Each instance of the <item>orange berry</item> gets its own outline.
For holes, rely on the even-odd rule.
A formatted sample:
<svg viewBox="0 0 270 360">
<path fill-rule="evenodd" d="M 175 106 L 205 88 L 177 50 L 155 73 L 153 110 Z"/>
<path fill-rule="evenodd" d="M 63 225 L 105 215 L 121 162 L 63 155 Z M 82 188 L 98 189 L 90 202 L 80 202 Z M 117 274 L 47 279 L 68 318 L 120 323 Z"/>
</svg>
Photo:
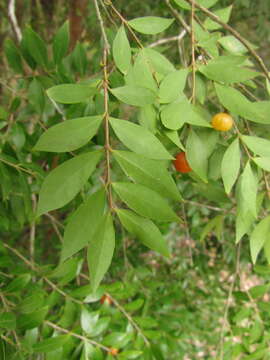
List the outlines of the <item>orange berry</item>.
<svg viewBox="0 0 270 360">
<path fill-rule="evenodd" d="M 181 152 L 176 155 L 176 159 L 173 162 L 175 169 L 179 172 L 183 173 L 187 173 L 191 171 L 193 171 L 192 170 L 189 165 L 187 161 L 185 152 Z"/>
<path fill-rule="evenodd" d="M 111 348 L 109 352 L 110 355 L 116 356 L 119 352 L 119 350 L 115 348 Z"/>
<path fill-rule="evenodd" d="M 113 303 L 111 298 L 109 298 L 111 297 L 107 295 L 103 295 L 100 300 L 101 304 L 110 305 Z"/>
<path fill-rule="evenodd" d="M 231 116 L 229 114 L 225 113 L 219 113 L 215 115 L 214 115 L 211 122 L 214 129 L 220 131 L 227 131 L 231 129 L 233 125 L 233 120 Z"/>
</svg>

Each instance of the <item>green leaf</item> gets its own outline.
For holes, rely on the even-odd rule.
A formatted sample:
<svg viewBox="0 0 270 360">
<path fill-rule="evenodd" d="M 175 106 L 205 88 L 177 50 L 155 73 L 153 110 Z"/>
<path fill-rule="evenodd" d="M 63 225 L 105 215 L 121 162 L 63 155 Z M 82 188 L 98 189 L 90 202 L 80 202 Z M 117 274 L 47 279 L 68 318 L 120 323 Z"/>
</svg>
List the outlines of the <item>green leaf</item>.
<svg viewBox="0 0 270 360">
<path fill-rule="evenodd" d="M 33 150 L 37 151 L 60 152 L 66 152 L 75 150 L 85 145 L 96 134 L 99 127 L 102 121 L 102 116 L 89 116 L 65 121 L 50 128 L 42 134 L 38 141 Z"/>
<path fill-rule="evenodd" d="M 214 230 L 218 238 L 220 238 L 220 236 L 219 236 L 222 231 L 223 227 L 224 216 L 223 215 L 219 215 L 217 216 L 216 216 L 212 219 L 208 221 L 205 227 L 204 227 L 200 237 L 200 241 L 203 242 L 206 236 Z"/>
<path fill-rule="evenodd" d="M 256 219 L 257 215 L 257 202 L 256 204 L 257 196 L 257 188 L 258 184 L 250 165 L 250 162 L 247 162 L 246 166 L 242 175 L 241 188 L 242 195 L 247 207 Z"/>
<path fill-rule="evenodd" d="M 238 39 L 231 35 L 227 35 L 229 36 L 224 36 L 217 41 L 222 45 L 224 49 L 234 54 L 245 54 L 248 50 Z"/>
<path fill-rule="evenodd" d="M 106 202 L 106 198 L 104 189 L 101 189 L 87 198 L 87 199 L 74 213 L 71 217 L 65 229 L 64 235 L 64 239 L 62 248 L 61 261 L 65 260 L 79 251 L 91 241 L 94 235 L 98 225 L 102 219 L 105 207 Z"/>
<path fill-rule="evenodd" d="M 270 216 L 268 216 L 262 220 L 257 224 L 252 233 L 250 237 L 250 246 L 251 256 L 253 264 L 255 264 L 259 253 L 263 247 L 266 241 L 268 241 L 269 237 L 270 227 Z"/>
<path fill-rule="evenodd" d="M 59 64 L 61 62 L 63 58 L 66 54 L 69 46 L 69 23 L 67 20 L 60 28 L 57 32 L 53 40 L 52 49 L 53 47 L 53 55 L 55 64 Z"/>
<path fill-rule="evenodd" d="M 151 90 L 147 88 L 136 86 L 127 85 L 121 87 L 115 88 L 110 90 L 113 95 L 118 99 L 124 103 L 135 106 L 142 107 L 154 103 L 156 99 L 156 97 L 155 93 Z"/>
<path fill-rule="evenodd" d="M 142 185 L 122 182 L 113 182 L 113 188 L 118 195 L 129 207 L 140 215 L 159 221 L 179 221 L 178 217 L 171 209 L 166 201 L 159 194 L 152 190 Z"/>
<path fill-rule="evenodd" d="M 121 209 L 117 209 L 116 211 L 122 224 L 126 229 L 129 232 L 139 238 L 139 239 L 144 245 L 157 252 L 169 258 L 170 254 L 167 245 L 159 230 L 155 224 L 150 220 L 139 216 L 132 212 L 128 210 Z"/>
<path fill-rule="evenodd" d="M 12 40 L 8 38 L 8 39 L 5 40 L 4 44 L 4 48 L 5 56 L 6 56 L 10 67 L 17 73 L 23 73 L 23 69 L 21 55 L 18 49 Z"/>
<path fill-rule="evenodd" d="M 27 273 L 28 274 L 23 274 L 18 276 L 7 285 L 3 290 L 7 293 L 11 293 L 15 292 L 20 291 L 28 285 L 31 279 L 31 275 Z"/>
<path fill-rule="evenodd" d="M 187 141 L 186 148 L 186 152 L 187 160 L 190 166 L 195 173 L 205 182 L 207 182 L 207 172 L 208 168 L 207 153 L 207 149 L 204 144 L 199 137 L 194 131 L 190 131 Z"/>
<path fill-rule="evenodd" d="M 222 82 L 226 84 L 229 84 L 241 82 L 251 79 L 259 75 L 259 73 L 240 66 L 224 66 L 224 64 L 217 62 L 216 64 L 215 59 L 211 61 L 206 65 L 199 66 L 198 70 L 208 78 L 215 81 Z"/>
<path fill-rule="evenodd" d="M 0 328 L 3 328 L 9 330 L 14 330 L 16 327 L 16 317 L 14 313 L 8 312 L 4 312 L 0 314 Z"/>
<path fill-rule="evenodd" d="M 221 173 L 226 193 L 229 194 L 238 176 L 240 168 L 240 162 L 241 158 L 240 157 L 241 155 L 239 147 L 239 141 L 237 137 L 230 145 L 227 149 L 223 157 L 221 167 Z"/>
<path fill-rule="evenodd" d="M 162 108 L 161 115 L 161 120 L 164 126 L 169 129 L 173 130 L 177 130 L 181 128 L 184 123 L 189 123 L 195 125 L 207 127 L 211 126 L 204 118 L 201 113 L 199 113 L 195 107 L 191 104 L 189 102 L 186 97 L 182 97 L 181 99 L 176 102 L 166 105 Z"/>
<path fill-rule="evenodd" d="M 175 183 L 167 169 L 166 170 L 165 164 L 161 163 L 160 161 L 148 159 L 140 155 L 131 152 L 123 151 L 113 151 L 113 155 L 116 160 L 126 174 L 126 175 L 130 177 L 136 182 L 151 188 L 156 191 L 161 195 L 169 198 L 178 201 L 182 199 Z"/>
<path fill-rule="evenodd" d="M 126 74 L 130 66 L 131 62 L 131 50 L 130 46 L 125 30 L 124 25 L 122 25 L 118 30 L 114 40 L 113 43 L 113 56 L 116 67 L 123 73 Z"/>
<path fill-rule="evenodd" d="M 43 322 L 47 314 L 48 310 L 48 306 L 43 307 L 31 313 L 29 313 L 18 316 L 17 321 L 18 328 L 26 330 L 27 329 L 32 329 L 37 327 L 40 326 Z"/>
<path fill-rule="evenodd" d="M 111 263 L 113 255 L 115 244 L 115 236 L 113 224 L 112 219 L 110 214 L 108 213 L 102 220 L 98 226 L 96 231 L 89 243 L 88 252 L 88 265 L 90 273 L 90 278 L 93 291 L 96 291 L 100 283 L 108 269 Z"/>
<path fill-rule="evenodd" d="M 134 333 L 117 332 L 115 331 L 105 337 L 104 340 L 104 344 L 108 346 L 114 347 L 118 349 L 124 347 L 132 340 L 133 334 Z"/>
<path fill-rule="evenodd" d="M 144 107 L 141 107 L 140 109 L 138 118 L 140 125 L 141 125 L 148 130 L 154 134 L 157 132 L 157 113 L 153 105 L 148 105 Z"/>
<path fill-rule="evenodd" d="M 119 359 L 120 360 L 132 359 L 136 359 L 140 356 L 144 354 L 143 353 L 141 350 L 127 350 L 122 352 L 121 352 L 118 357 Z"/>
<path fill-rule="evenodd" d="M 36 353 L 47 353 L 56 350 L 64 345 L 68 340 L 70 338 L 69 335 L 58 335 L 60 336 L 53 337 L 39 342 L 33 345 L 33 351 Z"/>
<path fill-rule="evenodd" d="M 141 33 L 146 34 L 154 35 L 164 31 L 165 30 L 173 23 L 174 19 L 170 19 L 158 17 L 150 16 L 145 16 L 147 17 L 142 17 L 134 19 L 130 21 L 128 21 L 128 24 L 135 30 Z"/>
<path fill-rule="evenodd" d="M 52 87 L 47 90 L 47 95 L 55 101 L 60 103 L 67 104 L 73 104 L 82 102 L 90 100 L 89 99 L 89 98 L 97 93 L 97 89 L 94 87 L 89 86 L 91 85 L 73 84 L 60 84 L 62 85 L 57 85 Z"/>
<path fill-rule="evenodd" d="M 197 0 L 196 2 L 202 6 L 206 8 L 209 8 L 216 4 L 219 1 L 217 0 Z M 191 8 L 190 4 L 187 1 L 183 0 L 174 0 L 174 1 L 177 5 L 183 9 L 188 10 L 192 9 Z"/>
<path fill-rule="evenodd" d="M 88 311 L 85 307 L 83 307 L 80 318 L 81 326 L 84 332 L 88 335 L 92 336 L 92 333 L 99 319 L 99 312 L 95 311 L 96 312 L 91 311 L 93 312 Z"/>
<path fill-rule="evenodd" d="M 23 36 L 25 43 L 26 48 L 37 64 L 46 68 L 47 68 L 48 64 L 47 48 L 45 43 L 41 38 L 31 27 L 27 27 L 24 32 Z"/>
<path fill-rule="evenodd" d="M 270 124 L 269 114 L 270 110 L 270 102 L 266 101 L 255 102 L 251 102 L 243 95 L 237 90 L 231 87 L 224 86 L 219 84 L 215 83 L 215 86 L 218 97 L 223 106 L 232 113 L 238 115 L 242 116 L 244 118 L 257 123 Z"/>
<path fill-rule="evenodd" d="M 40 191 L 37 214 L 38 216 L 52 210 L 62 207 L 72 200 L 81 189 L 87 181 L 89 177 L 94 170 L 102 154 L 100 151 L 95 151 L 79 155 L 65 162 L 50 172 L 50 174 L 45 178 Z"/>
<path fill-rule="evenodd" d="M 144 49 L 139 51 L 138 57 L 140 54 L 145 57 L 149 63 L 152 70 L 152 71 L 163 75 L 167 75 L 170 72 L 175 71 L 175 67 L 173 65 L 166 57 L 155 50 L 150 48 L 146 48 Z"/>
<path fill-rule="evenodd" d="M 187 69 L 184 69 L 169 73 L 161 82 L 159 90 L 159 99 L 161 103 L 169 103 L 175 100 L 183 91 L 185 87 L 187 75 L 188 75 L 188 71 Z"/>
<path fill-rule="evenodd" d="M 270 172 L 270 157 L 256 157 L 258 158 L 254 158 L 253 161 L 261 168 L 265 170 Z"/>
<path fill-rule="evenodd" d="M 229 20 L 231 13 L 232 9 L 232 5 L 228 6 L 228 7 L 220 9 L 214 12 L 213 12 L 222 22 L 227 23 Z M 209 18 L 207 18 L 204 23 L 204 27 L 209 30 L 216 30 L 220 28 L 222 28 L 222 26 L 216 22 L 215 22 Z"/>
<path fill-rule="evenodd" d="M 136 153 L 141 154 L 148 158 L 157 159 L 169 160 L 173 158 L 163 146 L 159 140 L 149 131 L 141 126 L 130 122 L 126 120 L 122 120 L 114 118 L 110 118 L 110 123 L 114 131 L 121 142 L 131 150 Z"/>
<path fill-rule="evenodd" d="M 259 137 L 243 135 L 241 138 L 250 150 L 256 154 L 257 155 L 261 156 L 266 157 L 270 156 L 270 141 Z"/>
<path fill-rule="evenodd" d="M 164 135 L 169 138 L 172 143 L 173 143 L 179 148 L 184 151 L 185 151 L 185 147 L 184 146 L 181 142 L 179 138 L 179 135 L 177 131 L 171 130 L 164 130 Z"/>
<path fill-rule="evenodd" d="M 44 110 L 45 105 L 45 101 L 44 90 L 40 81 L 36 78 L 34 78 L 29 85 L 28 93 L 29 99 L 29 101 L 38 113 L 41 114 Z"/>
<path fill-rule="evenodd" d="M 74 66 L 75 70 L 75 71 L 79 72 L 80 75 L 85 75 L 87 68 L 88 64 L 87 55 L 85 48 L 86 47 L 82 44 L 77 42 L 77 43 L 73 52 L 71 56 L 72 62 Z"/>
</svg>

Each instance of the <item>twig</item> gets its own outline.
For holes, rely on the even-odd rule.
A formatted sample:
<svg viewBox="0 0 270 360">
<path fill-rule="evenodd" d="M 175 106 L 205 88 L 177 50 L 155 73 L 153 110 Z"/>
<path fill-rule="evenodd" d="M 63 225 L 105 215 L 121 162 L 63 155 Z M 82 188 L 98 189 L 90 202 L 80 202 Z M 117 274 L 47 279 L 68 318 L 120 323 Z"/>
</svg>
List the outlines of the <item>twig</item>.
<svg viewBox="0 0 270 360">
<path fill-rule="evenodd" d="M 109 294 L 106 295 L 109 296 L 114 304 L 124 315 L 128 320 L 131 325 L 135 328 L 138 333 L 139 334 L 140 334 L 144 341 L 147 346 L 151 345 L 150 344 L 148 340 L 145 336 L 140 328 L 137 324 L 133 319 L 126 311 L 118 302 L 118 301 Z"/>
<path fill-rule="evenodd" d="M 193 265 L 193 257 L 192 250 L 190 242 L 191 238 L 189 228 L 187 219 L 186 214 L 185 207 L 184 203 L 182 203 L 182 207 L 183 219 L 185 228 L 186 236 L 188 242 L 188 246 L 190 259 L 190 265 Z"/>
<path fill-rule="evenodd" d="M 180 25 L 183 26 L 186 31 L 190 34 L 191 32 L 191 30 L 189 26 L 178 12 L 174 9 L 170 3 L 170 0 L 165 0 L 165 2 L 171 13 Z"/>
<path fill-rule="evenodd" d="M 229 25 L 220 20 L 220 18 L 206 8 L 200 5 L 194 0 L 185 0 L 191 4 L 194 3 L 194 6 L 199 9 L 215 22 L 219 24 L 225 29 L 235 36 L 247 49 L 250 53 L 256 60 L 267 78 L 270 82 L 270 77 L 269 72 L 263 60 L 262 59 L 252 47 L 247 40 L 242 37 L 236 30 Z"/>
<path fill-rule="evenodd" d="M 195 104 L 196 99 L 195 95 L 196 91 L 196 68 L 195 49 L 195 42 L 194 23 L 194 12 L 195 14 L 194 0 L 192 0 L 191 17 L 191 41 L 192 59 L 192 65 L 191 63 L 192 71 L 192 103 Z"/>
<path fill-rule="evenodd" d="M 55 324 L 50 321 L 46 320 L 45 323 L 49 326 L 60 332 L 67 334 L 84 341 L 96 346 L 106 351 L 106 352 L 110 352 L 111 349 L 93 340 L 89 339 L 86 337 L 73 332 L 59 326 Z"/>
<path fill-rule="evenodd" d="M 184 28 L 180 33 L 179 35 L 166 38 L 160 39 L 154 42 L 147 46 L 150 48 L 151 48 L 168 43 L 169 42 L 178 41 L 178 42 L 182 40 L 186 34 L 187 32 Z"/>
<path fill-rule="evenodd" d="M 15 0 L 10 0 L 8 6 L 8 16 L 11 22 L 12 27 L 15 35 L 18 42 L 20 42 L 22 38 L 22 34 L 17 21 L 15 10 Z"/>
<path fill-rule="evenodd" d="M 94 0 L 94 3 L 98 20 L 100 25 L 100 28 L 102 33 L 102 37 L 104 42 L 104 49 L 105 47 L 108 54 L 110 51 L 110 46 L 106 33 L 103 20 L 100 11 L 99 6 L 97 0 Z"/>
</svg>

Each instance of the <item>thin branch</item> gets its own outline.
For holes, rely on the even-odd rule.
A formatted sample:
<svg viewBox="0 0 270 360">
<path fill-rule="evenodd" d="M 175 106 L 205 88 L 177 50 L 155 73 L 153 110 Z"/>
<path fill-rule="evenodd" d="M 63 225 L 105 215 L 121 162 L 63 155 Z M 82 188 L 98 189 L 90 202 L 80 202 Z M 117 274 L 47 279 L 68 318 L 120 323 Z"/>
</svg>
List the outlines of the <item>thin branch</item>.
<svg viewBox="0 0 270 360">
<path fill-rule="evenodd" d="M 171 42 L 176 41 L 181 41 L 187 33 L 187 32 L 184 28 L 180 33 L 179 35 L 166 38 L 160 39 L 154 42 L 147 46 L 150 48 L 152 48 L 161 45 Z"/>
<path fill-rule="evenodd" d="M 184 28 L 190 35 L 191 30 L 189 26 L 185 21 L 181 15 L 174 9 L 170 3 L 170 0 L 165 0 L 165 2 L 171 13 L 179 24 L 184 27 Z"/>
<path fill-rule="evenodd" d="M 19 26 L 17 20 L 15 10 L 15 0 L 10 0 L 8 6 L 8 16 L 10 20 L 14 33 L 18 42 L 20 42 L 22 38 L 22 34 Z"/>
<path fill-rule="evenodd" d="M 191 17 L 191 41 L 192 59 L 192 65 L 191 63 L 192 71 L 192 103 L 195 104 L 196 96 L 195 98 L 196 88 L 196 68 L 195 49 L 195 41 L 194 22 L 194 15 L 195 13 L 194 0 L 192 0 Z"/>
<path fill-rule="evenodd" d="M 106 351 L 106 352 L 110 352 L 111 350 L 111 349 L 99 343 L 84 336 L 73 332 L 59 326 L 55 324 L 50 321 L 46 320 L 45 323 L 52 328 L 66 334 L 71 335 L 71 336 L 89 343 L 98 347 Z"/>
<path fill-rule="evenodd" d="M 102 35 L 102 37 L 104 41 L 104 47 L 109 54 L 110 51 L 110 46 L 106 33 L 103 20 L 101 15 L 99 7 L 98 2 L 97 0 L 94 0 L 94 3 L 98 20 L 99 22 Z"/>
<path fill-rule="evenodd" d="M 222 26 L 222 27 L 228 31 L 233 35 L 243 44 L 258 63 L 268 80 L 270 81 L 270 77 L 269 72 L 263 60 L 262 59 L 252 47 L 247 40 L 242 37 L 236 30 L 229 25 L 220 20 L 220 18 L 206 8 L 200 5 L 194 0 L 185 0 L 191 4 L 194 2 L 194 6 L 199 9 L 215 22 Z"/>
</svg>

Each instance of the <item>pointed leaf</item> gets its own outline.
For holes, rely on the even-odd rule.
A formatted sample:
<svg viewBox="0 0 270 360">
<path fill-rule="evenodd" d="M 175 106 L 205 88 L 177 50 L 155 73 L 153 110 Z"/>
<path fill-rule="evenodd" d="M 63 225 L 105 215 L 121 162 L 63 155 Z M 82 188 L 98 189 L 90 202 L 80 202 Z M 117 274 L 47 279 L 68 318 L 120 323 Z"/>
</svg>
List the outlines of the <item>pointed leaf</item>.
<svg viewBox="0 0 270 360">
<path fill-rule="evenodd" d="M 37 214 L 38 216 L 52 210 L 57 209 L 65 205 L 74 198 L 84 185 L 95 168 L 102 155 L 100 151 L 96 151 L 83 154 L 75 157 L 65 162 L 50 172 L 50 173 L 45 179 L 42 185 L 40 192 Z"/>
<path fill-rule="evenodd" d="M 37 64 L 42 66 L 46 68 L 48 64 L 47 48 L 45 43 L 42 39 L 31 27 L 27 27 L 24 32 L 23 37 L 25 44 L 26 47 L 28 51 Z"/>
<path fill-rule="evenodd" d="M 33 351 L 36 353 L 47 353 L 56 350 L 64 345 L 68 340 L 69 339 L 69 335 L 58 335 L 60 336 L 53 337 L 39 342 L 33 345 Z"/>
<path fill-rule="evenodd" d="M 90 278 L 93 291 L 96 291 L 98 287 L 109 267 L 111 263 L 113 255 L 115 244 L 115 236 L 113 224 L 112 219 L 110 214 L 108 213 L 103 219 L 99 225 L 94 235 L 90 241 L 88 249 L 88 265 L 90 272 Z"/>
<path fill-rule="evenodd" d="M 122 25 L 118 30 L 115 38 L 113 42 L 113 56 L 115 64 L 120 71 L 125 74 L 126 74 L 130 66 L 131 62 L 131 51 L 130 46 L 125 30 L 124 25 Z"/>
<path fill-rule="evenodd" d="M 221 173 L 224 185 L 225 190 L 227 194 L 230 193 L 231 190 L 238 176 L 240 168 L 240 156 L 239 141 L 237 137 L 230 145 L 227 149 L 223 157 L 221 167 Z"/>
<path fill-rule="evenodd" d="M 164 31 L 165 30 L 171 25 L 174 20 L 172 19 L 161 18 L 161 17 L 148 16 L 146 17 L 142 17 L 134 19 L 128 22 L 131 27 L 135 30 L 141 33 L 146 34 L 150 34 L 152 35 L 157 34 Z"/>
<path fill-rule="evenodd" d="M 139 54 L 143 54 L 147 60 L 150 64 L 152 71 L 156 72 L 163 75 L 167 75 L 170 72 L 175 71 L 175 68 L 171 62 L 163 55 L 157 51 L 153 49 L 149 48 L 144 48 L 146 49 L 140 50 Z"/>
<path fill-rule="evenodd" d="M 89 243 L 92 239 L 99 224 L 102 219 L 105 207 L 106 202 L 106 198 L 104 189 L 101 189 L 87 198 L 87 199 L 74 213 L 71 217 L 65 229 L 64 236 L 64 240 L 62 248 L 61 261 L 65 260 L 76 253 Z"/>
<path fill-rule="evenodd" d="M 60 152 L 66 152 L 75 150 L 85 145 L 96 133 L 102 121 L 102 116 L 89 116 L 65 121 L 50 128 L 45 132 L 41 136 L 38 141 L 33 150 L 39 151 Z"/>
<path fill-rule="evenodd" d="M 110 118 L 110 123 L 114 131 L 121 142 L 131 150 L 137 153 L 153 159 L 172 159 L 172 157 L 163 146 L 159 140 L 149 131 L 141 126 L 138 125 L 125 120 Z"/>
<path fill-rule="evenodd" d="M 113 188 L 121 199 L 121 200 L 125 202 L 129 207 L 140 215 L 159 221 L 179 221 L 178 217 L 171 209 L 166 201 L 158 194 L 154 191 L 142 185 L 122 182 L 113 182 Z"/>
<path fill-rule="evenodd" d="M 242 175 L 241 187 L 241 191 L 244 201 L 245 202 L 247 207 L 254 216 L 256 219 L 257 215 L 257 185 L 258 187 L 257 181 L 252 170 L 249 161 L 246 165 L 246 166 Z"/>
<path fill-rule="evenodd" d="M 144 87 L 128 85 L 116 88 L 110 90 L 113 95 L 118 99 L 124 103 L 135 106 L 142 107 L 154 103 L 156 99 L 156 97 L 155 93 L 151 90 Z"/>
<path fill-rule="evenodd" d="M 188 71 L 187 69 L 183 69 L 173 72 L 169 73 L 162 81 L 160 85 L 159 92 L 159 99 L 161 103 L 169 103 L 175 100 L 183 91 L 185 87 L 187 75 L 188 75 Z"/>
<path fill-rule="evenodd" d="M 259 137 L 243 135 L 241 138 L 250 150 L 254 152 L 257 155 L 261 156 L 266 157 L 270 156 L 270 141 Z"/>
<path fill-rule="evenodd" d="M 261 168 L 265 170 L 270 172 L 270 157 L 256 157 L 258 158 L 254 158 L 253 161 Z"/>
<path fill-rule="evenodd" d="M 59 64 L 67 52 L 69 44 L 69 23 L 67 20 L 60 28 L 57 32 L 53 40 L 53 52 L 54 60 L 55 64 Z"/>
<path fill-rule="evenodd" d="M 139 216 L 132 212 L 128 210 L 121 209 L 117 209 L 117 214 L 123 226 L 132 234 L 138 237 L 141 242 L 148 247 L 153 250 L 167 257 L 170 256 L 168 248 L 166 243 L 159 230 L 154 223 L 150 220 Z"/>
<path fill-rule="evenodd" d="M 186 154 L 188 162 L 193 171 L 205 182 L 207 182 L 207 172 L 208 168 L 207 153 L 207 149 L 206 147 L 197 134 L 193 131 L 191 131 L 188 137 L 186 147 Z"/>
<path fill-rule="evenodd" d="M 123 151 L 114 151 L 113 155 L 127 176 L 131 177 L 134 181 L 153 189 L 162 195 L 174 200 L 178 200 L 178 201 L 182 199 L 176 185 L 173 180 L 170 174 L 163 163 L 160 162 L 160 161 L 148 159 L 140 155 L 131 152 Z"/>
<path fill-rule="evenodd" d="M 231 13 L 232 9 L 232 5 L 229 6 L 218 10 L 214 12 L 213 12 L 222 22 L 227 23 L 229 20 Z M 215 22 L 209 18 L 208 17 L 204 23 L 205 28 L 209 30 L 218 30 L 216 29 L 222 28 L 222 26 L 216 22 Z"/>
<path fill-rule="evenodd" d="M 259 253 L 263 247 L 266 241 L 269 241 L 270 223 L 270 216 L 268 216 L 262 220 L 257 224 L 250 237 L 250 248 L 252 260 L 253 264 L 255 264 Z"/>
<path fill-rule="evenodd" d="M 55 101 L 60 103 L 67 104 L 71 104 L 83 102 L 89 100 L 90 97 L 97 93 L 97 89 L 88 85 L 76 84 L 60 84 L 62 85 L 57 85 L 52 87 L 47 90 L 47 95 Z"/>
</svg>

